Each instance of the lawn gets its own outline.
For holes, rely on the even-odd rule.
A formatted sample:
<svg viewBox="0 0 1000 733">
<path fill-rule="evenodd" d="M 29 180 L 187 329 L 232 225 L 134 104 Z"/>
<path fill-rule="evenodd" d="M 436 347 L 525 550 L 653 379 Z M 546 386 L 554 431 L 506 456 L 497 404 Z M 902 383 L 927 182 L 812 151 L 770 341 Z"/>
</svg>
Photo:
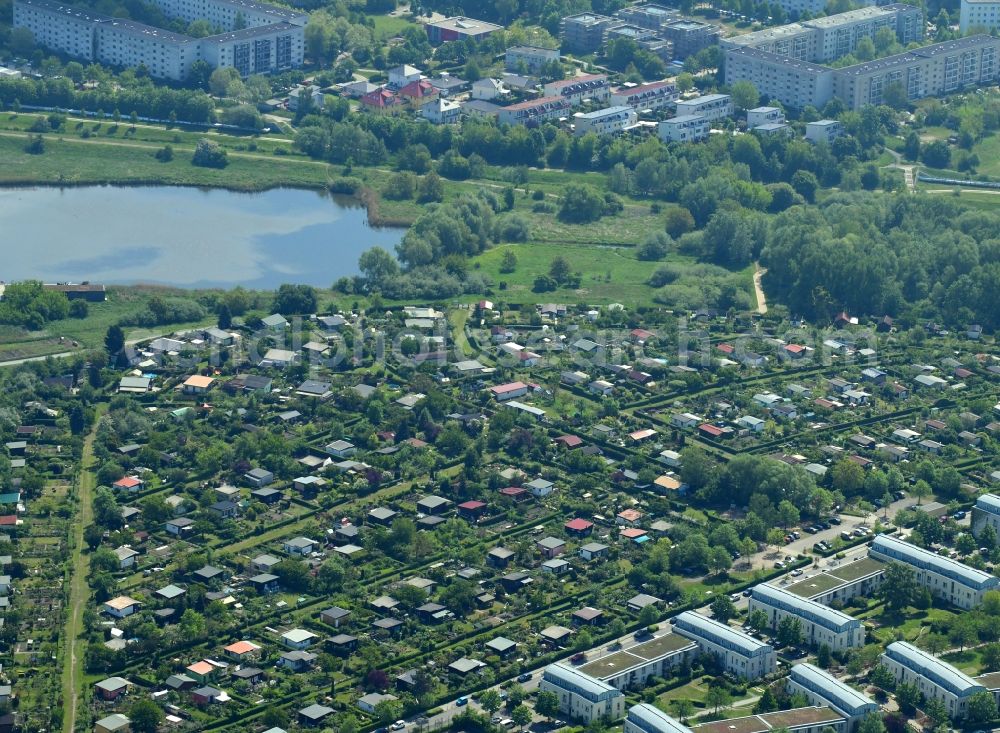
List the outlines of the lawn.
<svg viewBox="0 0 1000 733">
<path fill-rule="evenodd" d="M 376 37 L 380 39 L 385 39 L 400 35 L 405 28 L 410 27 L 419 27 L 415 23 L 402 17 L 394 16 L 381 15 L 372 17 Z"/>
</svg>

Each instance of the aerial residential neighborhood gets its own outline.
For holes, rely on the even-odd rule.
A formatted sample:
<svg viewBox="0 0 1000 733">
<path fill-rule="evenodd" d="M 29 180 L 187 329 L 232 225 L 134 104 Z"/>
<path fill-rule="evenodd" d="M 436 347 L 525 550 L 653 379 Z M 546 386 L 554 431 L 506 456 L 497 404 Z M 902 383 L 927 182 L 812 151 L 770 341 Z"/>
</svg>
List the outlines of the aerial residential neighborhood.
<svg viewBox="0 0 1000 733">
<path fill-rule="evenodd" d="M 1000 155 L 1000 1 L 950 0 L 914 4 L 807 0 L 421 0 L 9 0 L 0 10 L 0 733 L 966 733 L 1000 730 Z"/>
</svg>

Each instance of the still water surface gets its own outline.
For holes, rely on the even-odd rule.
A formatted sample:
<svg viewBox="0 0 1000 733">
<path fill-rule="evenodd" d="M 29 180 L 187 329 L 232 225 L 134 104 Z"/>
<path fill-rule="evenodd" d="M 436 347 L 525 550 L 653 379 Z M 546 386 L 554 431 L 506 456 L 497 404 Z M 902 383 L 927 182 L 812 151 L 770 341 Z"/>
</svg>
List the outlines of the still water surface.
<svg viewBox="0 0 1000 733">
<path fill-rule="evenodd" d="M 118 284 L 151 283 L 190 288 L 237 286 L 272 289 L 287 281 L 328 288 L 338 277 L 357 274 L 357 260 L 363 251 L 376 244 L 392 252 L 404 233 L 402 229 L 370 227 L 365 209 L 355 201 L 311 191 L 282 189 L 250 194 L 222 190 L 160 186 L 138 187 L 95 186 L 91 187 L 0 189 L 0 280 L 89 281 Z"/>
</svg>

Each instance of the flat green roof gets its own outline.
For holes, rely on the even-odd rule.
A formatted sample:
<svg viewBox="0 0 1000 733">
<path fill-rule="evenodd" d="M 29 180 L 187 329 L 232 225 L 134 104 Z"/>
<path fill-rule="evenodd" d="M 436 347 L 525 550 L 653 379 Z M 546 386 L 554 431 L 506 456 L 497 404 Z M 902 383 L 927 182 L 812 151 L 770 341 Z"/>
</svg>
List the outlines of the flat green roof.
<svg viewBox="0 0 1000 733">
<path fill-rule="evenodd" d="M 820 573 L 814 576 L 784 587 L 784 590 L 804 598 L 810 598 L 819 594 L 828 592 L 847 583 L 844 579 L 834 577 L 825 573 Z"/>
<path fill-rule="evenodd" d="M 868 557 L 865 557 L 845 565 L 828 571 L 830 575 L 840 578 L 846 581 L 851 582 L 872 574 L 885 568 L 885 564 L 881 562 Z"/>
<path fill-rule="evenodd" d="M 656 658 L 668 653 L 682 649 L 695 643 L 689 639 L 678 634 L 669 633 L 630 648 L 626 651 L 648 660 Z"/>
<path fill-rule="evenodd" d="M 645 659 L 625 651 L 619 651 L 582 665 L 579 669 L 582 673 L 598 679 L 609 677 L 645 663 Z"/>
</svg>

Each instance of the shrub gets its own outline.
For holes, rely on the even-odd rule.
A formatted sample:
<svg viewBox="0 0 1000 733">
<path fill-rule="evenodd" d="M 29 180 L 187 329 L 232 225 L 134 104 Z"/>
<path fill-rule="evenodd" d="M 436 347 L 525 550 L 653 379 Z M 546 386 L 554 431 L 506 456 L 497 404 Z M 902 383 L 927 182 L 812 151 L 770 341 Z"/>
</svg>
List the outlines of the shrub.
<svg viewBox="0 0 1000 733">
<path fill-rule="evenodd" d="M 222 169 L 226 167 L 228 163 L 228 157 L 226 151 L 219 147 L 218 143 L 205 139 L 201 139 L 197 145 L 192 160 L 192 164 L 196 166 Z"/>
</svg>

